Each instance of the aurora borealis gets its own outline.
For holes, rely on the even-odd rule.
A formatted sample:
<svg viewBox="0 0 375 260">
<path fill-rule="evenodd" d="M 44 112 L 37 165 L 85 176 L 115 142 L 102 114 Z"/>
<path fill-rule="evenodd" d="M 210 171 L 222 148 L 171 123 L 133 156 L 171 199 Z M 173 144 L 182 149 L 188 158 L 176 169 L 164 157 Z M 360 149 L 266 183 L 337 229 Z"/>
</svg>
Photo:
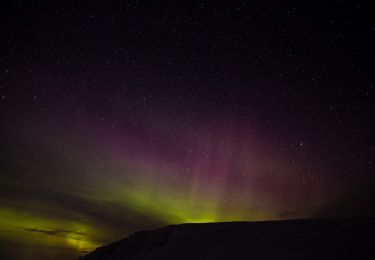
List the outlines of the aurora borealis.
<svg viewBox="0 0 375 260">
<path fill-rule="evenodd" d="M 12 2 L 2 9 L 2 37 L 0 62 L 1 160 L 0 187 L 0 259 L 72 259 L 99 246 L 124 237 L 133 232 L 177 223 L 266 220 L 295 218 L 373 216 L 375 211 L 371 200 L 375 189 L 373 173 L 374 151 L 373 125 L 374 105 L 372 101 L 374 86 L 371 77 L 370 37 L 374 32 L 367 6 L 363 4 L 329 3 L 317 0 L 312 4 L 273 1 L 273 9 L 265 4 L 247 1 L 233 3 L 176 1 L 164 4 L 158 2 L 126 1 L 119 5 L 105 1 L 66 1 L 59 3 Z"/>
</svg>

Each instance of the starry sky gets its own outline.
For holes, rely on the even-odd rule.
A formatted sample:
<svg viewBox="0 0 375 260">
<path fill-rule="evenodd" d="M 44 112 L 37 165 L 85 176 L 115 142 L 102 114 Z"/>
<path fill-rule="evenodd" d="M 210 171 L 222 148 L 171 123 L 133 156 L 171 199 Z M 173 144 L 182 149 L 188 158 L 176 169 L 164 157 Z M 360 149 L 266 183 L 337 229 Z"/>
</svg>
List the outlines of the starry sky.
<svg viewBox="0 0 375 260">
<path fill-rule="evenodd" d="M 374 92 L 372 48 L 375 29 L 369 6 L 362 1 L 209 1 L 54 1 L 4 1 L 1 8 L 0 91 L 0 259 L 72 259 L 99 246 L 124 237 L 133 232 L 177 223 L 196 222 L 243 221 L 327 217 L 367 217 L 375 215 L 374 133 Z"/>
</svg>

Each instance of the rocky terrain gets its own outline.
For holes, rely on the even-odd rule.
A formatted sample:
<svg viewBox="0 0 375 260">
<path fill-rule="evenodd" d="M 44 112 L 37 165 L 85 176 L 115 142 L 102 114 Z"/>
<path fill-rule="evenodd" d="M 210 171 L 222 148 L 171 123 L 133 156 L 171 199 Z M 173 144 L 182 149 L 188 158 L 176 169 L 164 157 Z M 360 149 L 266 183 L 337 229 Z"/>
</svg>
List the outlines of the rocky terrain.
<svg viewBox="0 0 375 260">
<path fill-rule="evenodd" d="M 204 259 L 220 260 L 225 259 L 341 259 L 375 259 L 375 219 L 317 219 L 311 220 L 268 221 L 260 222 L 235 222 L 173 225 L 151 231 L 145 231 L 137 232 L 124 239 L 102 247 L 81 258 L 83 260 L 107 260 L 111 259 L 134 260 L 158 260 L 175 259 L 179 260 Z"/>
</svg>

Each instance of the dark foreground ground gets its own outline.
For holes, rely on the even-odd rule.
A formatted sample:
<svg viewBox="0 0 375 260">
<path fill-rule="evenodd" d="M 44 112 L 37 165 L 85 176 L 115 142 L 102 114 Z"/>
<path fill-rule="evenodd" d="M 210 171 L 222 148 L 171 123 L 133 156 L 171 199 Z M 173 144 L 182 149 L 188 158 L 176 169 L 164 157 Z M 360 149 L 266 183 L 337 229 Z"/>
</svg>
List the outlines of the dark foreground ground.
<svg viewBox="0 0 375 260">
<path fill-rule="evenodd" d="M 124 239 L 100 248 L 81 258 L 85 260 L 129 259 L 134 260 L 163 260 L 174 259 L 179 260 L 208 259 L 212 260 L 231 259 L 351 259 L 375 259 L 375 219 L 317 219 L 309 220 L 270 221 L 262 222 L 238 222 L 173 225 L 151 231 L 144 231 L 138 232 Z"/>
</svg>

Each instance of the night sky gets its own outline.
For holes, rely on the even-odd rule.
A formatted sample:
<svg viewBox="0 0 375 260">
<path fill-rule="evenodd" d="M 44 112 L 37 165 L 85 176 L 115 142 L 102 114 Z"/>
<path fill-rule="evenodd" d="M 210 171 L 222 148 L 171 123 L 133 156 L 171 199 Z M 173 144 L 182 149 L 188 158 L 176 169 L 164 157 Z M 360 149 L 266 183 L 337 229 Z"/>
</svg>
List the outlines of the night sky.
<svg viewBox="0 0 375 260">
<path fill-rule="evenodd" d="M 0 96 L 0 259 L 71 259 L 96 247 L 124 237 L 133 232 L 173 224 L 191 222 L 241 221 L 328 217 L 366 217 L 375 215 L 374 136 L 374 61 L 373 52 L 375 28 L 370 7 L 363 1 L 184 1 L 122 1 L 118 4 L 105 1 L 5 1 L 1 3 Z"/>
</svg>

